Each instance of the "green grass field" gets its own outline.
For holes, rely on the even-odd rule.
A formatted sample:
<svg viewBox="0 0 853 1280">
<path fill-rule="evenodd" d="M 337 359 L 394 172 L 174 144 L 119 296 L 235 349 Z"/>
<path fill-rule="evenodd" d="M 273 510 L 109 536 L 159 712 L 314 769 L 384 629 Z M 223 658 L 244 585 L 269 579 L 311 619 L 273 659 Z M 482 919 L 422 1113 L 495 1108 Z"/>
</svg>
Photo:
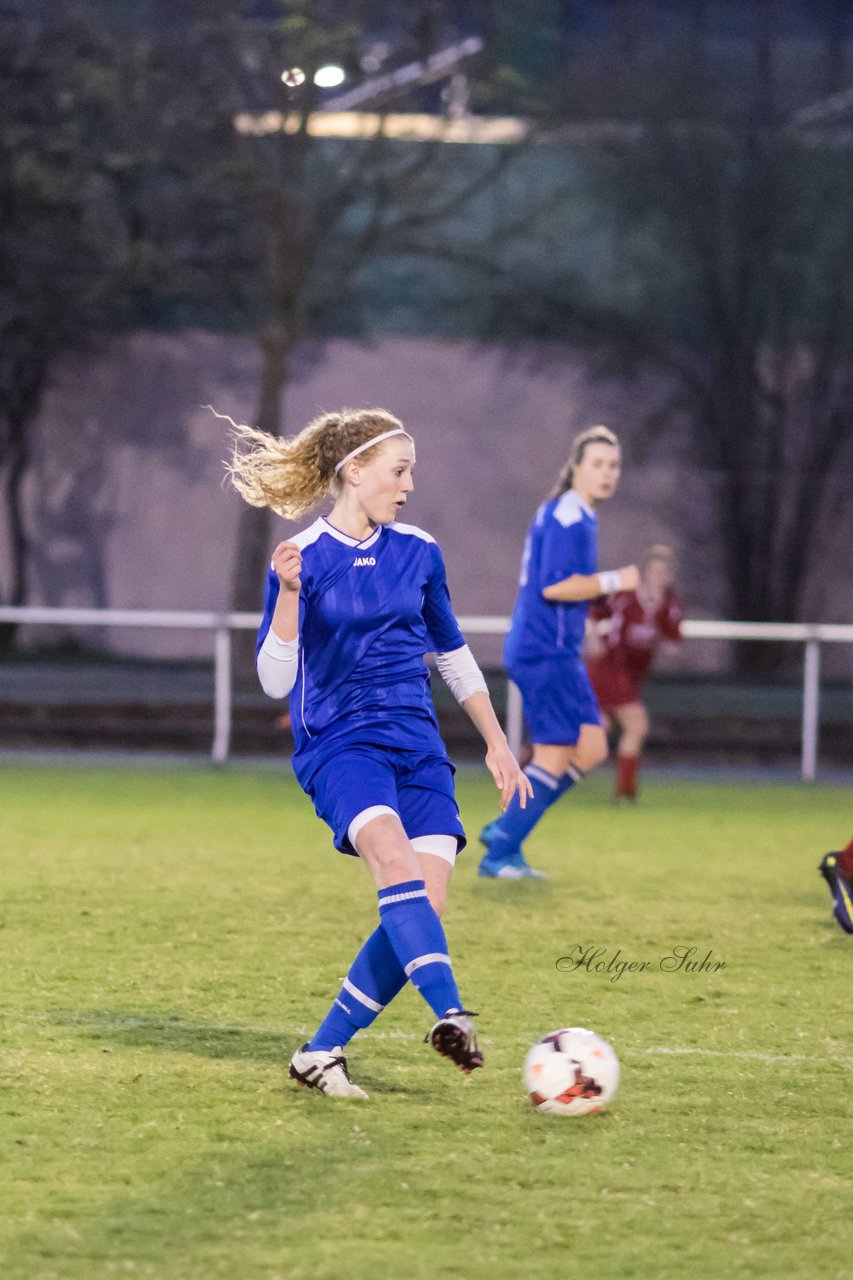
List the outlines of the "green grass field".
<svg viewBox="0 0 853 1280">
<path fill-rule="evenodd" d="M 464 998 L 480 1015 L 487 1069 L 468 1080 L 421 1042 L 432 1018 L 411 989 L 349 1050 L 352 1075 L 371 1095 L 368 1103 L 336 1103 L 287 1083 L 288 1056 L 323 1014 L 359 942 L 374 928 L 375 896 L 364 869 L 337 854 L 293 782 L 268 772 L 7 767 L 0 770 L 2 1006 L 0 1084 L 0 1274 L 4 1280 L 59 1280 L 131 1275 L 165 1280 L 416 1277 L 616 1280 L 853 1277 L 853 1047 L 850 1040 L 853 942 L 835 926 L 816 861 L 853 834 L 851 794 L 842 788 L 649 783 L 636 812 L 609 808 L 607 777 L 592 780 L 547 817 L 528 851 L 552 876 L 547 883 L 481 882 L 473 850 L 460 861 L 445 921 Z M 539 1116 L 526 1101 L 519 1073 L 528 1044 L 557 1026 L 590 1025 L 612 1042 L 622 1062 L 622 1087 L 608 1113 L 576 1121 Z M 653 965 L 640 973 L 564 972 L 556 964 L 581 944 Z M 493 813 L 493 788 L 482 772 L 460 773 L 460 803 L 470 832 Z M 658 962 L 680 944 L 726 962 L 717 973 L 661 972 Z"/>
</svg>

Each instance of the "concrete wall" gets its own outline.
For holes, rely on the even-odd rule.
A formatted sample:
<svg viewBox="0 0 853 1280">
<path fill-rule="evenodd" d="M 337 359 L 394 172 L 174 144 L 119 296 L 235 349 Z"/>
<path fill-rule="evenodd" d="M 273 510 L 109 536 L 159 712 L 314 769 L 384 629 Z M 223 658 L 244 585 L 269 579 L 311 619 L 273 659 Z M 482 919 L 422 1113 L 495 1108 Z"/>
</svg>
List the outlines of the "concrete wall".
<svg viewBox="0 0 853 1280">
<path fill-rule="evenodd" d="M 417 441 L 416 488 L 405 517 L 434 533 L 444 551 L 457 613 L 506 614 L 512 606 L 523 537 L 534 509 L 552 484 L 576 430 L 601 421 L 614 428 L 625 441 L 625 470 L 619 493 L 601 512 L 601 564 L 610 567 L 635 559 L 649 541 L 671 542 L 681 556 L 680 581 L 691 617 L 725 617 L 725 594 L 708 479 L 694 472 L 678 442 L 640 457 L 638 430 L 648 410 L 664 398 L 666 388 L 649 380 L 627 386 L 591 379 L 583 353 L 555 343 L 511 348 L 428 339 L 385 339 L 370 345 L 341 339 L 306 345 L 287 394 L 285 432 L 295 431 L 319 411 L 347 405 L 382 405 L 403 418 Z M 253 420 L 259 355 L 248 339 L 191 332 L 178 335 L 137 334 L 116 339 L 99 352 L 70 360 L 59 370 L 39 424 L 37 465 L 26 496 L 37 549 L 34 602 L 149 608 L 221 609 L 227 607 L 239 497 L 222 482 L 227 433 L 205 404 L 244 422 Z M 850 561 L 842 553 L 847 537 L 828 549 L 827 573 L 811 585 L 809 616 L 826 621 L 853 621 Z M 98 638 L 124 651 L 184 657 L 207 651 L 206 642 L 185 633 L 121 633 Z M 726 653 L 721 646 L 693 645 L 669 666 L 720 665 Z M 484 662 L 497 658 L 497 645 L 478 641 L 476 648 Z"/>
</svg>

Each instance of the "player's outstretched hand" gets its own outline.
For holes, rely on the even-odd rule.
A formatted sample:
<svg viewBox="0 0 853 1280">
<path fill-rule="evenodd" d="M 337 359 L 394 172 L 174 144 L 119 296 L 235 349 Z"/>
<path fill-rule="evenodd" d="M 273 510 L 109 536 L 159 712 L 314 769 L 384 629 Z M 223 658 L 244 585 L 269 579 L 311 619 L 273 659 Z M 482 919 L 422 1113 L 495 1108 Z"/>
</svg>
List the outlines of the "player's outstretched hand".
<svg viewBox="0 0 853 1280">
<path fill-rule="evenodd" d="M 533 792 L 532 786 L 527 776 L 522 770 L 506 742 L 488 748 L 486 756 L 486 764 L 501 794 L 500 807 L 502 812 L 506 809 L 516 791 L 518 791 L 521 807 L 526 807 L 527 798 L 532 798 Z"/>
<path fill-rule="evenodd" d="M 302 556 L 300 548 L 294 543 L 285 541 L 278 544 L 272 556 L 272 567 L 277 574 L 282 588 L 293 591 L 299 591 L 301 584 L 301 578 Z"/>
</svg>

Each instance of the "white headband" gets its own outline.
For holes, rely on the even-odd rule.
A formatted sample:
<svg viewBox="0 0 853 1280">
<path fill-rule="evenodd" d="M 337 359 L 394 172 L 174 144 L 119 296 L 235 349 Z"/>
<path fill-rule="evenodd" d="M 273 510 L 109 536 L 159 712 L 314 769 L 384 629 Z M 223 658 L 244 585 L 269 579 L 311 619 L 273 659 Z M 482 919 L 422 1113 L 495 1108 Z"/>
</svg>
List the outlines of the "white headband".
<svg viewBox="0 0 853 1280">
<path fill-rule="evenodd" d="M 364 451 L 376 444 L 391 437 L 402 434 L 409 434 L 401 427 L 396 427 L 366 441 L 346 455 L 340 462 L 336 464 L 335 473 L 339 472 L 346 463 Z"/>
</svg>

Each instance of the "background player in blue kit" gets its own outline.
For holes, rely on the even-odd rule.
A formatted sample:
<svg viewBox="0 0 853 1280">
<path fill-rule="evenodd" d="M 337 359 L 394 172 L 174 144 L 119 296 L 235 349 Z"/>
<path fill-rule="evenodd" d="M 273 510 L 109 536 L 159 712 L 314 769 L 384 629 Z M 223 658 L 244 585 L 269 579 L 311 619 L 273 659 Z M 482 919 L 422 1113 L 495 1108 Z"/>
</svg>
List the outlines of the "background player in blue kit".
<svg viewBox="0 0 853 1280">
<path fill-rule="evenodd" d="M 384 411 L 371 409 L 322 415 L 289 441 L 237 426 L 237 446 L 229 468 L 234 484 L 248 502 L 296 519 L 333 494 L 333 511 L 275 549 L 267 582 L 263 622 L 258 633 L 257 664 L 262 686 L 272 697 L 290 696 L 296 777 L 332 830 L 336 849 L 361 858 L 372 874 L 378 891 L 380 924 L 359 952 L 331 1009 L 313 1037 L 291 1058 L 290 1077 L 335 1097 L 366 1097 L 350 1078 L 342 1050 L 411 980 L 438 1019 L 427 1038 L 466 1073 L 484 1064 L 469 1012 L 463 1010 L 440 917 L 456 854 L 466 844 L 453 789 L 453 769 L 438 731 L 424 655 L 435 651 L 437 667 L 487 743 L 486 762 L 506 804 L 516 795 L 523 806 L 531 792 L 494 714 L 483 677 L 460 632 L 451 607 L 441 552 L 430 535 L 413 526 L 393 523 L 413 488 L 414 443 L 399 421 Z"/>
<path fill-rule="evenodd" d="M 633 565 L 598 574 L 596 505 L 612 496 L 620 477 L 621 457 L 617 437 L 605 427 L 595 426 L 578 435 L 552 497 L 538 508 L 525 542 L 518 594 L 504 651 L 504 663 L 521 692 L 533 756 L 525 771 L 534 791 L 526 807 L 512 801 L 500 818 L 486 825 L 480 837 L 487 850 L 478 874 L 491 878 L 512 879 L 543 875 L 527 864 L 521 845 L 547 809 L 588 772 L 607 757 L 607 744 L 599 710 L 580 652 L 584 637 L 589 601 L 599 596 L 637 588 L 639 570 Z"/>
</svg>

